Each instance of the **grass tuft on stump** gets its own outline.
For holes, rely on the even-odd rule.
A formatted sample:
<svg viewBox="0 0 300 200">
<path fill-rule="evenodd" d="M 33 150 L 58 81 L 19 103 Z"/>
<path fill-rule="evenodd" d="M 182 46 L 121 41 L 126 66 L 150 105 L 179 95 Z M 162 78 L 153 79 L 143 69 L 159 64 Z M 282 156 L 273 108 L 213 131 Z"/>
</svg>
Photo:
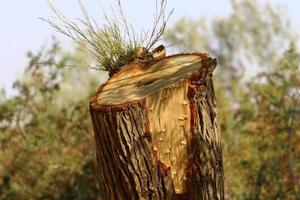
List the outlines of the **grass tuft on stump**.
<svg viewBox="0 0 300 200">
<path fill-rule="evenodd" d="M 126 17 L 120 0 L 117 0 L 117 10 L 112 9 L 113 17 L 109 17 L 102 7 L 102 12 L 104 19 L 104 23 L 100 28 L 95 19 L 91 17 L 83 4 L 81 0 L 77 0 L 79 6 L 84 17 L 75 21 L 70 20 L 51 3 L 51 1 L 48 1 L 50 7 L 55 17 L 55 20 L 40 18 L 50 24 L 56 31 L 61 33 L 72 39 L 72 41 L 91 54 L 96 59 L 97 65 L 96 69 L 106 71 L 108 71 L 110 76 L 111 76 L 120 70 L 122 66 L 129 64 L 146 55 L 161 39 L 166 27 L 166 25 L 173 11 L 173 9 L 166 14 L 166 0 L 156 0 L 156 10 L 154 16 L 153 25 L 146 31 L 142 30 L 140 33 L 136 33 L 131 23 L 129 23 Z M 146 49 L 142 51 L 141 49 Z"/>
</svg>

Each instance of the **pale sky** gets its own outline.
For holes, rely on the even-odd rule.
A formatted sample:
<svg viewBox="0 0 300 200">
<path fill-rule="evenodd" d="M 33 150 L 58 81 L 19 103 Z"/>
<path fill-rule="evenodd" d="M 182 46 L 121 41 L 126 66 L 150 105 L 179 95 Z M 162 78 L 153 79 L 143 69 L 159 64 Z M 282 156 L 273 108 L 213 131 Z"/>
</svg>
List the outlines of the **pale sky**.
<svg viewBox="0 0 300 200">
<path fill-rule="evenodd" d="M 59 39 L 66 48 L 71 48 L 71 41 L 67 38 L 57 33 L 47 24 L 38 19 L 39 17 L 50 18 L 52 15 L 45 0 L 1 0 L 0 7 L 0 88 L 4 87 L 9 95 L 13 94 L 11 87 L 14 80 L 21 74 L 27 64 L 26 53 L 28 50 L 35 51 L 54 35 Z M 175 8 L 174 13 L 170 21 L 171 24 L 181 17 L 184 16 L 195 18 L 202 16 L 211 17 L 228 15 L 231 10 L 229 0 L 212 0 L 208 1 L 200 0 L 168 0 L 168 8 Z M 147 28 L 151 25 L 154 9 L 155 11 L 155 0 L 122 0 L 124 7 L 129 19 L 135 27 L 139 28 L 143 27 Z M 268 0 L 275 4 L 287 7 L 289 17 L 295 30 L 300 32 L 300 1 L 296 0 Z M 52 0 L 53 3 L 67 16 L 71 19 L 75 19 L 82 16 L 75 0 Z M 105 8 L 109 8 L 110 5 L 114 7 L 114 0 L 85 0 L 83 1 L 91 15 L 97 19 L 101 18 L 101 10 L 97 2 L 101 1 Z M 257 0 L 260 2 L 266 2 L 267 0 Z M 102 20 L 99 20 L 100 25 Z"/>
</svg>

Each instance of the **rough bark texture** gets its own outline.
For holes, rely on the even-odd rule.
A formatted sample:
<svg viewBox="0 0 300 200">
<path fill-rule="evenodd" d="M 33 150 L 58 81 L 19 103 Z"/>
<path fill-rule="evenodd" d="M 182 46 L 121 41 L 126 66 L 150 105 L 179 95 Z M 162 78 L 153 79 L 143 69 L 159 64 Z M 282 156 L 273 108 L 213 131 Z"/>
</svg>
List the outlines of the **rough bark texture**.
<svg viewBox="0 0 300 200">
<path fill-rule="evenodd" d="M 159 163 L 155 162 L 149 147 L 151 143 L 147 127 L 147 116 L 144 101 L 131 103 L 123 107 L 102 107 L 95 110 L 91 108 L 91 112 L 95 131 L 95 136 L 97 148 L 97 158 L 99 173 L 99 178 L 100 184 L 103 188 L 104 192 L 104 197 L 107 199 L 167 199 L 167 195 L 172 196 L 172 191 L 169 191 L 171 182 L 164 179 L 164 172 L 160 170 Z"/>
<path fill-rule="evenodd" d="M 101 100 L 109 103 L 109 91 L 99 99 L 104 87 L 110 84 L 110 88 L 115 88 L 114 84 L 118 84 L 121 80 L 116 79 L 103 85 L 96 96 L 91 99 L 90 109 L 94 130 L 97 149 L 97 159 L 99 183 L 103 191 L 103 199 L 121 200 L 126 199 L 139 199 L 152 200 L 177 199 L 202 200 L 217 199 L 224 200 L 222 153 L 220 143 L 220 135 L 216 115 L 216 105 L 212 81 L 212 73 L 216 65 L 215 60 L 203 55 L 198 58 L 201 64 L 195 61 L 190 63 L 191 73 L 186 66 L 182 71 L 176 64 L 175 60 L 161 62 L 165 65 L 170 63 L 177 67 L 175 73 L 172 71 L 174 79 L 168 74 L 168 78 L 174 82 L 161 81 L 161 85 L 153 85 L 154 91 L 146 94 L 139 92 L 145 96 L 125 103 L 123 98 L 119 101 L 123 102 L 118 104 L 115 98 L 113 104 L 101 104 Z M 140 79 L 137 85 L 125 87 L 141 87 Z M 134 88 L 134 98 L 140 88 Z M 147 90 L 151 90 L 150 83 L 146 82 Z M 161 69 L 157 67 L 156 74 Z M 148 72 L 150 78 L 152 72 Z M 129 95 L 132 91 L 126 91 Z M 192 66 L 196 63 L 198 67 Z"/>
<path fill-rule="evenodd" d="M 222 153 L 220 141 L 220 137 L 216 115 L 216 104 L 214 96 L 213 85 L 211 80 L 197 82 L 196 79 L 191 81 L 189 97 L 190 101 L 192 119 L 191 124 L 192 129 L 188 144 L 189 165 L 187 169 L 188 183 L 187 190 L 188 199 L 224 199 L 224 177 L 223 170 Z"/>
</svg>

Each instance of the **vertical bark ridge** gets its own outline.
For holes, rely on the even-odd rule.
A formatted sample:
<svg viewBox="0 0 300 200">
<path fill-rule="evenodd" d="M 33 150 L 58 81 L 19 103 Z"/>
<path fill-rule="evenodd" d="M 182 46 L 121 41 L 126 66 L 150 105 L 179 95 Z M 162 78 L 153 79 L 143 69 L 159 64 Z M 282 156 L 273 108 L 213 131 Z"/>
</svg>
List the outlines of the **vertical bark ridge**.
<svg viewBox="0 0 300 200">
<path fill-rule="evenodd" d="M 127 112 L 122 111 L 121 115 L 123 120 L 121 126 L 123 131 L 121 131 L 121 134 L 123 134 L 127 135 L 130 139 L 131 148 L 128 157 L 133 165 L 132 164 L 133 169 L 132 173 L 136 174 L 135 175 L 134 177 L 136 181 L 135 184 L 135 189 L 136 187 L 138 191 L 141 191 L 143 186 L 142 181 L 140 175 L 141 173 L 139 165 L 139 161 L 137 153 L 135 146 L 135 139 L 134 139 L 136 132 L 133 132 L 132 127 L 132 122 L 128 123 L 128 120 L 130 120 L 130 117 Z M 138 194 L 140 199 L 140 195 L 144 195 L 142 194 Z"/>
<path fill-rule="evenodd" d="M 103 134 L 105 131 L 104 132 L 105 127 L 103 124 L 102 116 L 99 115 L 98 117 L 97 115 L 93 117 L 96 119 L 96 123 L 99 124 L 95 127 L 100 131 L 96 136 L 96 140 L 98 140 L 100 144 L 100 148 L 98 152 L 98 156 L 100 151 L 102 152 L 102 156 L 99 157 L 102 158 L 104 162 L 103 161 L 103 166 L 107 171 L 107 173 L 100 173 L 104 176 L 106 176 L 106 181 L 110 181 L 114 184 L 115 184 L 115 180 L 113 170 L 114 167 L 112 163 L 108 162 L 109 160 L 109 158 L 108 158 L 110 150 L 111 150 L 109 146 L 108 147 L 106 142 L 105 144 L 104 141 L 108 141 L 107 136 L 104 136 L 105 139 L 103 140 L 99 139 L 99 136 Z M 106 191 L 106 192 L 109 196 L 109 198 L 117 198 L 115 193 L 114 193 L 113 189 L 107 186 L 104 188 L 109 191 Z M 101 129 L 98 127 L 103 127 L 103 129 Z"/>
<path fill-rule="evenodd" d="M 98 134 L 95 134 L 95 138 L 96 147 L 99 149 L 98 151 L 96 151 L 97 170 L 97 178 L 99 181 L 100 186 L 101 190 L 101 194 L 103 195 L 105 191 L 106 192 L 110 190 L 109 189 L 107 185 L 105 184 L 108 180 L 108 178 L 102 172 L 101 168 L 104 166 L 105 166 L 104 156 L 100 156 L 99 154 L 99 150 L 102 149 L 101 147 L 104 146 L 101 144 L 101 140 L 98 139 Z M 97 128 L 96 121 L 97 123 L 96 116 L 91 113 L 92 115 L 92 123 L 96 125 L 93 126 L 94 132 L 95 133 L 96 133 Z"/>
<path fill-rule="evenodd" d="M 132 163 L 128 158 L 129 153 L 130 155 L 130 150 L 127 144 L 129 143 L 124 139 L 124 135 L 120 134 L 120 132 L 119 130 L 121 130 L 119 125 L 120 123 L 120 118 L 118 114 L 119 113 L 111 113 L 110 116 L 110 121 L 113 122 L 112 128 L 113 130 L 117 130 L 116 133 L 117 137 L 115 137 L 115 140 L 119 140 L 120 145 L 119 146 L 120 150 L 119 153 L 120 157 L 119 157 L 121 162 L 122 160 L 122 165 L 127 165 L 130 167 L 128 168 L 121 168 L 120 170 L 122 173 L 122 177 L 126 183 L 125 183 L 123 188 L 122 188 L 127 194 L 127 195 L 128 198 L 133 195 L 131 193 L 133 193 L 135 197 L 136 196 L 139 195 L 133 190 L 131 189 L 135 187 L 134 179 L 133 181 L 132 177 L 128 176 L 128 174 L 132 173 L 130 172 L 130 168 L 132 168 Z M 130 188 L 131 194 L 129 191 L 124 189 L 124 188 L 128 186 L 129 184 Z"/>
<path fill-rule="evenodd" d="M 91 106 L 90 111 L 93 119 L 92 121 L 95 132 L 95 138 L 97 146 L 97 161 L 100 166 L 99 171 L 99 177 L 100 181 L 103 185 L 104 194 L 104 198 L 113 200 L 134 199 L 154 200 L 167 199 L 167 192 L 164 176 L 152 156 L 150 140 L 147 131 L 147 114 L 145 106 L 145 101 L 140 102 L 135 102 L 125 107 L 120 108 L 102 107 L 94 109 Z"/>
<path fill-rule="evenodd" d="M 108 138 L 109 138 L 108 141 L 110 141 L 106 144 L 109 145 L 110 151 L 114 162 L 110 165 L 114 167 L 111 168 L 111 174 L 114 178 L 114 184 L 121 188 L 120 193 L 115 193 L 117 194 L 119 199 L 124 197 L 129 196 L 128 191 L 124 189 L 124 186 L 126 186 L 126 178 L 123 177 L 124 172 L 122 168 L 116 168 L 122 165 L 122 157 L 124 157 L 124 153 L 121 149 L 120 146 L 121 146 L 119 141 L 117 140 L 120 139 L 116 137 L 116 134 L 107 134 Z M 104 132 L 113 133 L 115 129 L 113 129 L 115 121 L 111 121 L 112 116 L 109 112 L 109 115 L 103 115 L 102 124 L 103 122 L 106 131 Z M 117 149 L 119 150 L 115 151 L 113 147 L 118 147 Z M 120 180 L 122 176 L 122 181 L 120 181 Z M 108 123 L 108 121 L 110 122 L 112 123 Z M 117 172 L 116 174 L 114 173 Z"/>
<path fill-rule="evenodd" d="M 132 125 L 127 125 L 131 128 L 131 132 L 134 133 L 134 137 L 133 138 L 135 141 L 136 146 L 133 150 L 133 152 L 136 152 L 137 160 L 136 158 L 137 163 L 137 167 L 139 171 L 139 175 L 141 176 L 141 184 L 142 198 L 146 198 L 148 196 L 147 185 L 147 180 L 149 180 L 149 177 L 147 171 L 145 170 L 146 168 L 144 161 L 145 156 L 143 150 L 143 149 L 148 148 L 145 144 L 144 146 L 143 140 L 146 139 L 142 137 L 141 134 L 143 134 L 144 130 L 138 126 L 137 121 L 138 120 L 135 115 L 132 114 L 132 111 L 130 107 L 128 110 L 128 114 L 129 118 L 127 119 L 131 119 L 134 121 L 131 121 Z M 137 107 L 137 112 L 140 112 L 138 108 Z"/>
<path fill-rule="evenodd" d="M 224 200 L 223 170 L 222 157 L 220 138 L 216 116 L 216 105 L 214 97 L 214 93 L 211 78 L 206 79 L 203 77 L 207 77 L 207 72 L 201 72 L 190 79 L 189 97 L 191 112 L 191 126 L 192 134 L 189 140 L 189 166 L 187 170 L 187 173 L 189 177 L 188 188 L 189 199 L 210 200 L 208 199 L 220 200 Z"/>
<path fill-rule="evenodd" d="M 152 197 L 153 188 L 152 183 L 152 177 L 150 168 L 149 164 L 151 164 L 147 162 L 147 158 L 152 156 L 149 153 L 149 151 L 146 151 L 146 149 L 149 149 L 149 144 L 148 146 L 146 142 L 142 142 L 148 139 L 146 136 L 145 123 L 141 122 L 146 119 L 138 118 L 137 119 L 135 115 L 134 114 L 134 110 L 130 109 L 129 108 L 131 117 L 135 119 L 134 120 L 135 127 L 139 137 L 138 138 L 138 151 L 139 149 L 141 156 L 142 154 L 141 163 L 144 165 L 141 165 L 142 172 L 146 177 L 143 178 L 143 180 L 145 180 L 146 184 L 145 182 L 146 186 L 142 189 L 145 189 L 147 193 L 148 197 L 148 199 L 151 199 Z M 138 112 L 141 112 L 140 108 L 138 108 Z"/>
<path fill-rule="evenodd" d="M 108 159 L 107 160 L 106 153 L 106 148 L 102 148 L 105 147 L 101 140 L 98 140 L 98 135 L 99 134 L 95 135 L 95 138 L 97 146 L 99 146 L 100 151 L 102 151 L 104 152 L 103 156 L 98 156 L 98 161 L 102 161 L 101 163 L 103 167 L 105 167 Z M 100 177 L 104 183 L 109 180 L 107 174 L 101 173 L 99 173 Z M 108 187 L 104 184 L 104 188 L 103 188 L 109 196 L 109 197 L 113 197 L 111 195 L 113 194 L 110 188 Z M 97 116 L 93 116 L 94 120 L 93 121 L 94 123 L 99 121 L 98 117 Z M 97 131 L 100 124 L 97 124 L 94 128 L 95 128 Z M 97 150 L 97 155 L 99 154 Z M 101 170 L 100 167 L 99 169 Z"/>
<path fill-rule="evenodd" d="M 132 151 L 132 146 L 130 145 L 132 142 L 132 141 L 129 134 L 127 133 L 129 132 L 126 126 L 124 128 L 124 122 L 125 124 L 123 117 L 125 116 L 120 116 L 117 112 L 116 116 L 118 127 L 117 131 L 118 130 L 123 129 L 124 130 L 123 133 L 125 134 L 120 134 L 120 131 L 118 131 L 119 135 L 119 136 L 126 147 L 127 154 L 124 156 L 126 156 L 126 160 L 128 167 L 127 172 L 128 170 L 128 174 L 134 173 L 136 177 L 137 176 L 139 175 L 134 171 L 134 165 L 132 159 L 129 158 L 131 158 L 130 155 Z M 128 178 L 130 181 L 130 185 L 131 189 L 137 187 L 136 181 L 137 180 L 130 176 Z M 137 192 L 133 190 L 132 192 L 134 193 Z M 139 179 L 139 183 L 140 185 L 140 181 Z M 138 194 L 135 195 L 138 196 Z M 126 164 L 125 162 L 124 165 Z"/>
</svg>

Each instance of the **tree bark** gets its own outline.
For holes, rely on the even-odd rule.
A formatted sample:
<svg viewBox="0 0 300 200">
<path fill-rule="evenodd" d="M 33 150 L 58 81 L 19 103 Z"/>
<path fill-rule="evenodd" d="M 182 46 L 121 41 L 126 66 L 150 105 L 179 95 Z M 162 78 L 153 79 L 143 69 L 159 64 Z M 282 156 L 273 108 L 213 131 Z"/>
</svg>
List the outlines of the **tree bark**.
<svg viewBox="0 0 300 200">
<path fill-rule="evenodd" d="M 216 105 L 212 79 L 212 74 L 216 64 L 215 60 L 204 54 L 193 54 L 168 57 L 158 62 L 145 65 L 135 64 L 123 70 L 111 78 L 108 82 L 101 86 L 97 94 L 91 98 L 90 111 L 94 129 L 97 152 L 98 179 L 103 192 L 103 198 L 115 200 L 132 199 L 154 200 L 183 199 L 195 200 L 214 199 L 224 200 L 224 185 L 222 155 L 220 140 L 220 134 L 217 119 Z"/>
</svg>

